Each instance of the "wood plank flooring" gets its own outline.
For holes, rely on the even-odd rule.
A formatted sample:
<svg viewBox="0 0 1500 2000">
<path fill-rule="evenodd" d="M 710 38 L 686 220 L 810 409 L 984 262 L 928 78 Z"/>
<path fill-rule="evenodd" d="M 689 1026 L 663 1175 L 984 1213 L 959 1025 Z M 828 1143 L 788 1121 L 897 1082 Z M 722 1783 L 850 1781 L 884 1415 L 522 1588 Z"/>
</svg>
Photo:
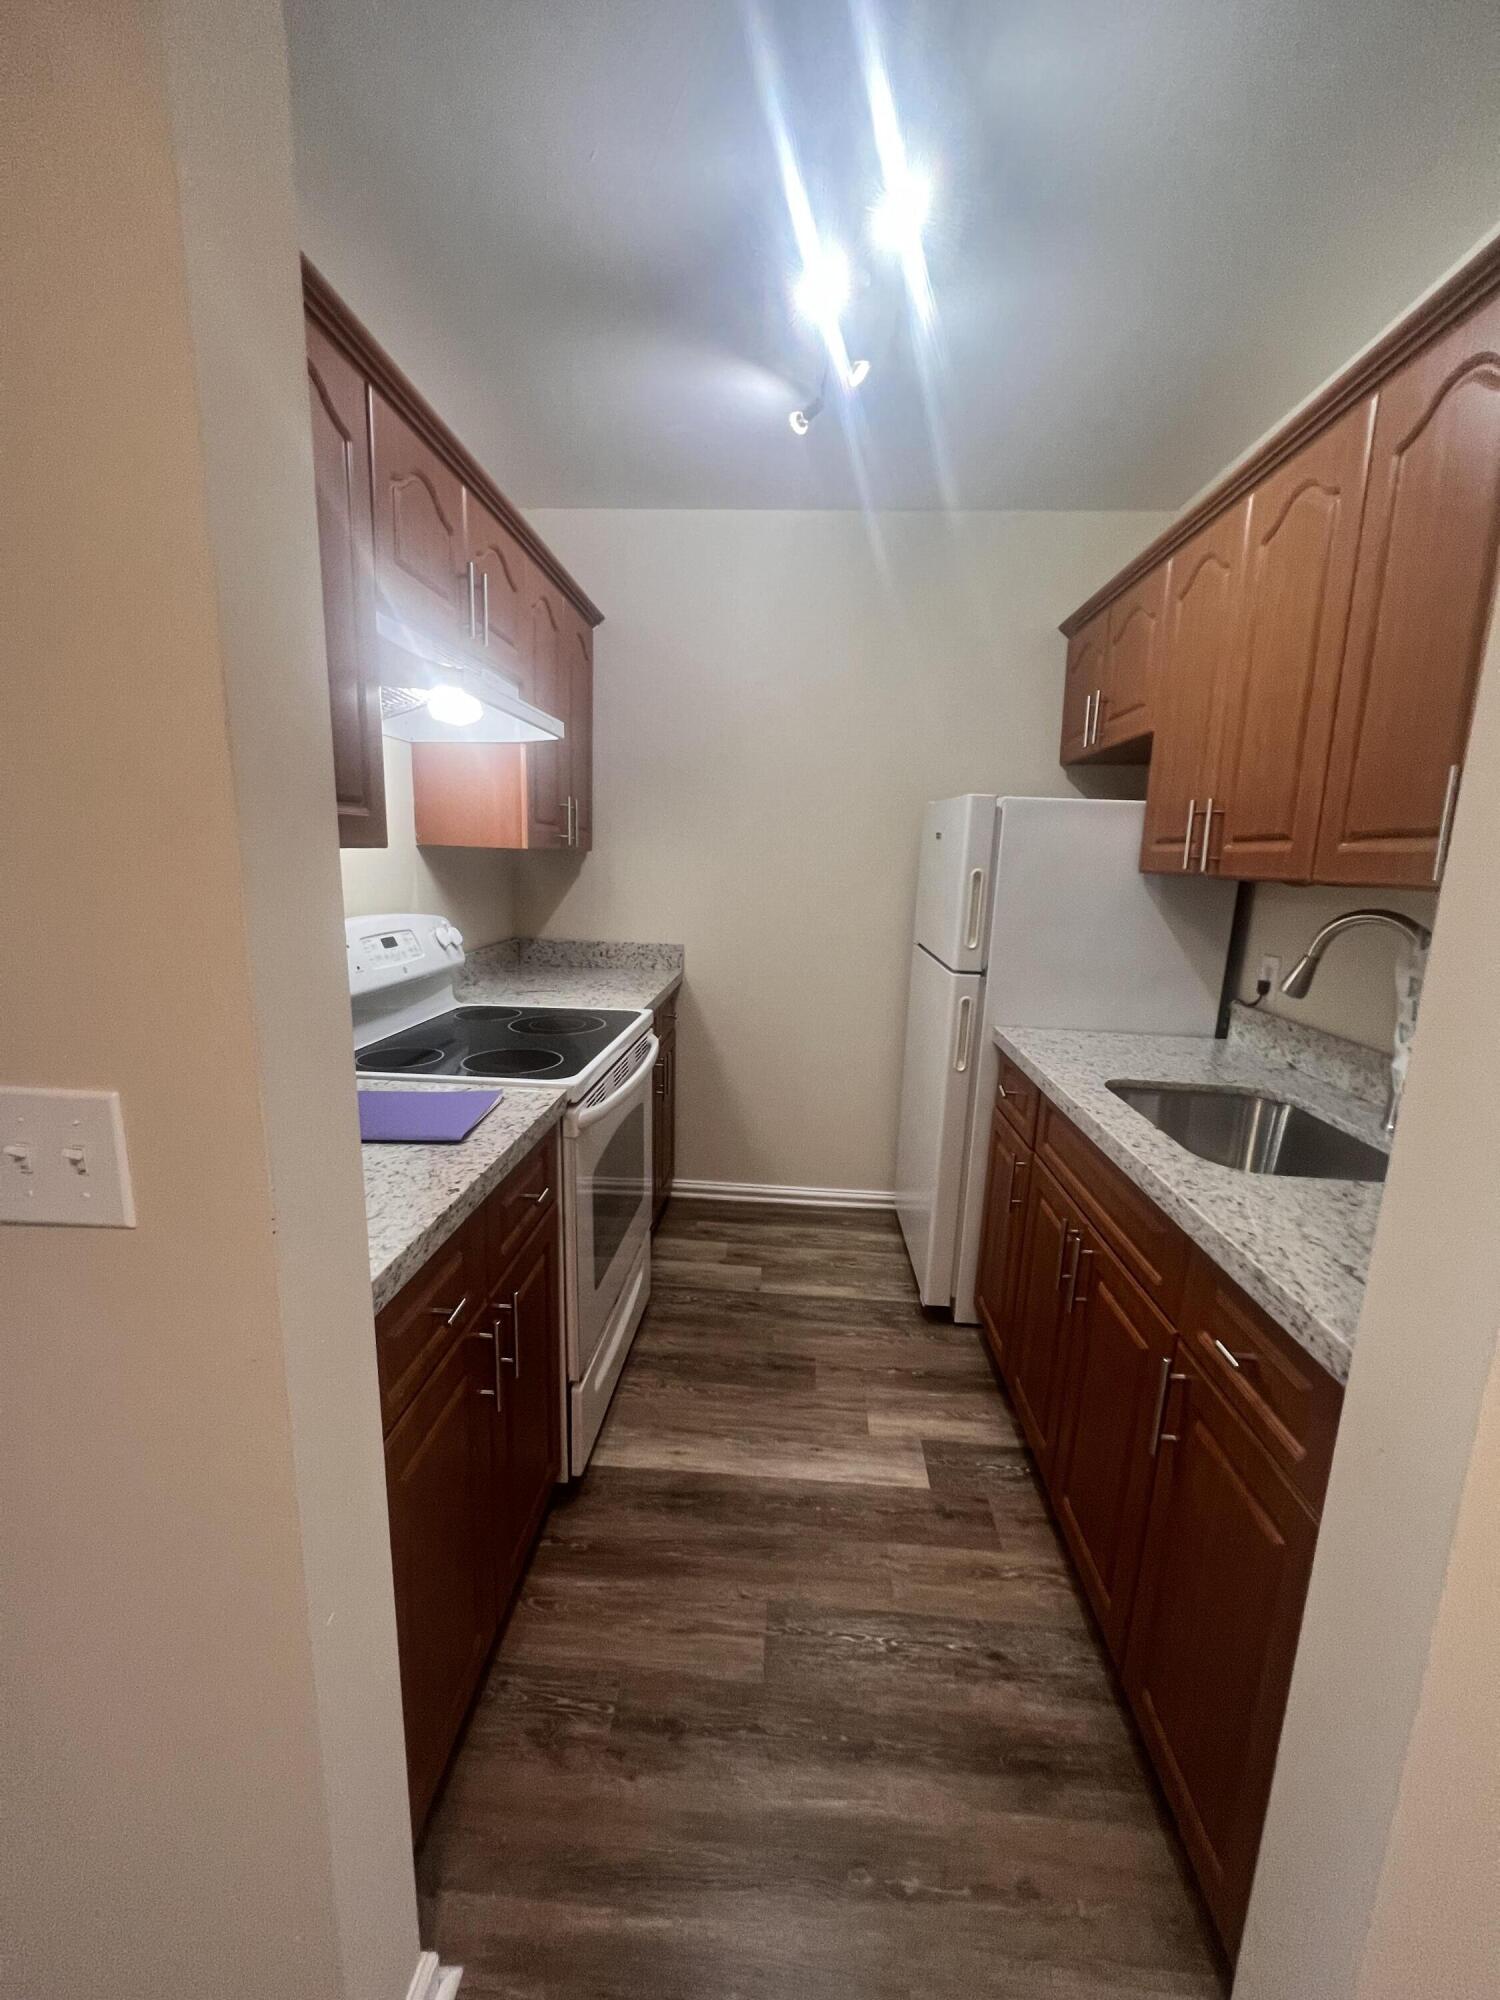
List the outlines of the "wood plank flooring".
<svg viewBox="0 0 1500 2000">
<path fill-rule="evenodd" d="M 425 1943 L 465 1966 L 464 1994 L 530 2000 L 1113 2000 L 1223 1994 L 1212 1948 L 1013 1425 L 972 1330 L 923 1315 L 892 1217 L 674 1203 L 657 1237 L 653 1298 L 587 1479 L 554 1510 L 418 1859 Z"/>
</svg>

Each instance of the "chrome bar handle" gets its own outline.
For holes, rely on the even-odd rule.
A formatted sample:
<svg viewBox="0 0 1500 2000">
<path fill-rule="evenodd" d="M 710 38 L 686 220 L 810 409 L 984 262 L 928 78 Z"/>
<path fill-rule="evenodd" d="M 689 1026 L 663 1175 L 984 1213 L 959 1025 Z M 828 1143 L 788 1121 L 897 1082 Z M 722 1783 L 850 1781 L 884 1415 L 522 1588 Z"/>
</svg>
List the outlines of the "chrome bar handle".
<svg viewBox="0 0 1500 2000">
<path fill-rule="evenodd" d="M 1222 1341 L 1215 1337 L 1213 1341 L 1213 1346 L 1225 1362 L 1237 1372 L 1242 1372 L 1243 1364 L 1240 1358 L 1231 1351 Z"/>
<path fill-rule="evenodd" d="M 471 557 L 467 565 L 467 572 L 469 607 L 469 629 L 471 639 L 477 637 L 476 604 L 476 563 Z"/>
<path fill-rule="evenodd" d="M 1070 1232 L 1074 1252 L 1069 1263 L 1066 1281 L 1066 1295 L 1064 1312 L 1070 1314 L 1074 1308 L 1076 1288 L 1079 1273 L 1083 1243 L 1081 1232 Z"/>
<path fill-rule="evenodd" d="M 442 1318 L 448 1327 L 455 1327 L 468 1304 L 468 1295 L 464 1295 L 451 1310 L 440 1305 L 431 1306 L 428 1310 L 432 1315 Z"/>
<path fill-rule="evenodd" d="M 1058 1260 L 1055 1282 L 1055 1289 L 1061 1290 L 1063 1284 L 1064 1268 L 1068 1246 L 1073 1234 L 1071 1226 L 1064 1222 L 1062 1234 L 1060 1238 Z"/>
<path fill-rule="evenodd" d="M 490 644 L 489 573 L 485 570 L 480 573 L 482 590 L 482 642 L 486 650 Z"/>
<path fill-rule="evenodd" d="M 1093 743 L 1096 747 L 1099 739 L 1102 720 L 1102 710 L 1104 691 L 1101 687 L 1095 693 L 1093 725 Z"/>
<path fill-rule="evenodd" d="M 1158 1391 L 1152 1422 L 1149 1455 L 1154 1458 L 1157 1454 L 1172 1372 L 1171 1356 L 1163 1356 Z"/>
<path fill-rule="evenodd" d="M 1441 881 L 1445 868 L 1451 833 L 1451 826 L 1461 771 L 1461 766 L 1455 763 L 1449 766 L 1432 873 L 1432 882 L 1437 883 Z"/>
<path fill-rule="evenodd" d="M 1012 1209 L 1021 1208 L 1024 1203 L 1024 1186 L 1019 1186 L 1030 1165 L 1029 1158 L 1017 1155 L 1014 1159 L 1011 1177 L 1008 1206 Z"/>
<path fill-rule="evenodd" d="M 1209 796 L 1205 804 L 1203 836 L 1199 859 L 1198 872 L 1205 875 L 1208 871 L 1212 821 L 1215 809 L 1213 797 Z"/>
<path fill-rule="evenodd" d="M 1181 868 L 1184 873 L 1190 869 L 1192 837 L 1197 808 L 1197 801 L 1194 797 L 1189 803 L 1186 826 L 1184 835 Z"/>
<path fill-rule="evenodd" d="M 1092 1273 L 1095 1259 L 1094 1250 L 1082 1249 L 1079 1257 L 1077 1274 L 1078 1286 L 1075 1297 L 1070 1301 L 1069 1310 L 1086 1305 L 1090 1296 L 1090 1286 L 1088 1281 Z"/>
<path fill-rule="evenodd" d="M 498 1321 L 496 1328 L 496 1345 L 497 1367 L 504 1366 L 512 1369 L 515 1380 L 519 1384 L 521 1373 L 519 1335 L 518 1291 L 513 1290 L 509 1304 L 496 1307 L 497 1312 L 509 1312 L 511 1320 L 512 1355 L 505 1355 L 500 1347 Z"/>
<path fill-rule="evenodd" d="M 1085 711 L 1082 738 L 1082 747 L 1086 749 L 1090 746 L 1091 736 L 1093 695 L 1091 691 L 1085 698 Z"/>
</svg>

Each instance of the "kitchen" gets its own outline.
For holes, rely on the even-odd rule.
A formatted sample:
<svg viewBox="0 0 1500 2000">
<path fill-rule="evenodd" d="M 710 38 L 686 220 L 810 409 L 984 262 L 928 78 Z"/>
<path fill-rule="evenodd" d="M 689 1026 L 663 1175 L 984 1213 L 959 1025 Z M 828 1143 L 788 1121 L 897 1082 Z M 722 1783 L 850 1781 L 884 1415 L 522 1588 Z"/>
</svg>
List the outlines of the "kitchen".
<svg viewBox="0 0 1500 2000">
<path fill-rule="evenodd" d="M 939 159 L 929 224 L 907 215 L 905 256 L 859 260 L 847 374 L 819 371 L 841 315 L 799 311 L 763 238 L 735 237 L 786 345 L 773 365 L 664 338 L 659 353 L 622 314 L 590 231 L 654 256 L 683 161 L 737 162 L 759 201 L 784 205 L 767 106 L 858 207 L 878 178 L 866 17 L 432 20 L 308 1 L 239 10 L 130 10 L 87 33 L 40 9 L 37 61 L 16 69 L 25 213 L 64 201 L 76 254 L 25 236 L 47 344 L 21 344 L 30 494 L 16 668 L 70 656 L 13 737 L 11 935 L 48 939 L 7 966 L 8 1093 L 92 1092 L 69 1183 L 50 1167 L 52 1099 L 5 1137 L 16 1201 L 99 1202 L 83 1230 L 7 1215 L 17 1328 L 18 1518 L 33 1522 L 21 1991 L 121 1990 L 172 1977 L 246 1992 L 1418 1991 L 1410 1968 L 1442 1963 L 1446 1991 L 1486 1991 L 1483 1600 L 1492 1290 L 1481 1252 L 1491 1162 L 1485 871 L 1497 510 L 1487 15 L 1458 7 L 1417 47 L 1383 27 L 1384 70 L 1359 62 L 1335 7 L 1307 12 L 1308 41 L 1245 17 L 1216 98 L 1211 55 L 1175 12 L 1181 144 L 1204 166 L 1274 81 L 1286 159 L 1312 172 L 1316 51 L 1347 86 L 1347 134 L 1413 79 L 1440 95 L 1429 179 L 1388 129 L 1328 176 L 1347 239 L 1320 285 L 1308 218 L 1276 278 L 1309 312 L 1252 382 L 1183 370 L 1230 323 L 1183 320 L 1164 373 L 1129 351 L 1107 375 L 1131 423 L 1010 382 L 1028 426 L 930 436 L 912 398 L 912 229 L 955 336 L 972 308 L 962 261 L 984 227 Z M 1063 66 L 1087 107 L 1121 66 L 1147 94 L 1159 47 L 1125 28 Z M 568 74 L 600 163 L 523 106 Z M 920 103 L 921 42 L 881 22 L 896 100 Z M 631 150 L 663 75 L 677 79 L 670 145 Z M 86 409 L 94 448 L 70 471 L 44 448 Z M 109 535 L 67 533 L 78 479 Z M 926 842 L 954 838 L 924 922 Z M 512 314 L 474 274 L 514 258 Z M 498 174 L 518 202 L 503 226 L 481 198 Z M 862 514 L 848 467 L 863 455 L 878 503 Z M 475 52 L 504 27 L 506 85 Z"/>
</svg>

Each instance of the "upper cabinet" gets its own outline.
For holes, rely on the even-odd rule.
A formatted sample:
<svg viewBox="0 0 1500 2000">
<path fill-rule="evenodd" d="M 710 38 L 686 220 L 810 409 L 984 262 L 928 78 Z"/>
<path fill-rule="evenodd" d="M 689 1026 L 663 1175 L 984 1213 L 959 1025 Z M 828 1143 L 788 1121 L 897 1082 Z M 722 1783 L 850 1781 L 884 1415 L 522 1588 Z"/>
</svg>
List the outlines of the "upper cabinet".
<svg viewBox="0 0 1500 2000">
<path fill-rule="evenodd" d="M 1068 619 L 1062 762 L 1150 757 L 1143 869 L 1334 884 L 1430 886 L 1440 879 L 1495 590 L 1500 517 L 1500 252 L 1474 261 L 1270 439 L 1121 576 Z"/>
<path fill-rule="evenodd" d="M 442 843 L 507 847 L 590 846 L 592 830 L 592 635 L 601 615 L 463 447 L 311 267 L 303 263 L 310 403 L 336 786 L 341 845 L 385 845 L 386 825 L 380 720 L 382 664 L 392 669 L 388 622 L 395 620 L 442 657 L 489 668 L 566 726 L 565 742 L 545 745 L 413 745 L 417 838 Z"/>
<path fill-rule="evenodd" d="M 1492 299 L 1411 360 L 1381 391 L 1317 858 L 1317 878 L 1352 883 L 1431 885 L 1439 880 L 1490 615 L 1500 537 L 1500 299 Z"/>
<path fill-rule="evenodd" d="M 376 649 L 371 466 L 366 384 L 362 374 L 315 323 L 306 328 L 313 460 L 340 845 L 356 847 L 385 846 L 386 830 L 379 689 L 369 669 Z"/>
</svg>

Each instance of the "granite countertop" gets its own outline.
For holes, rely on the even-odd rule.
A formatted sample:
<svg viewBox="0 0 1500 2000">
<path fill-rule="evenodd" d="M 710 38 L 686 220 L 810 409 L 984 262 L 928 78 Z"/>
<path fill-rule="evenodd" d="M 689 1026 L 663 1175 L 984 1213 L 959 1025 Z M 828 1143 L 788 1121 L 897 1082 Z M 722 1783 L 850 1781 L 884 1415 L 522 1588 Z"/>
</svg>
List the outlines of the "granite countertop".
<svg viewBox="0 0 1500 2000">
<path fill-rule="evenodd" d="M 366 1144 L 361 1147 L 373 1301 L 377 1313 L 552 1128 L 560 1123 L 566 1107 L 566 1092 L 506 1087 L 501 1101 L 467 1139 L 457 1144 Z M 474 1089 L 475 1083 L 408 1082 L 361 1077 L 360 1090 L 421 1089 Z"/>
<path fill-rule="evenodd" d="M 682 983 L 684 955 L 682 946 L 541 939 L 513 939 L 472 952 L 454 984 L 460 1001 L 506 1004 L 546 1002 L 562 1005 L 654 1009 Z"/>
<path fill-rule="evenodd" d="M 1177 1144 L 1107 1089 L 1110 1079 L 1242 1086 L 1273 1093 L 1386 1151 L 1380 1100 L 1381 1060 L 1349 1043 L 1334 1046 L 1350 1053 L 1342 1068 L 1317 1061 L 1316 1043 L 1333 1041 L 1236 1011 L 1229 1039 L 997 1027 L 994 1040 L 1068 1118 L 1315 1359 L 1341 1382 L 1347 1378 L 1382 1192 L 1380 1184 L 1253 1175 L 1203 1161 Z"/>
<path fill-rule="evenodd" d="M 377 1313 L 553 1127 L 566 1110 L 566 1091 L 505 1086 L 501 1102 L 463 1143 L 363 1145 L 362 1152 L 373 1303 Z M 454 986 L 459 1001 L 502 1005 L 541 1001 L 559 1005 L 650 1009 L 660 1005 L 682 983 L 683 947 L 669 945 L 514 939 L 472 952 Z M 476 1083 L 362 1078 L 360 1089 L 474 1089 Z"/>
</svg>

